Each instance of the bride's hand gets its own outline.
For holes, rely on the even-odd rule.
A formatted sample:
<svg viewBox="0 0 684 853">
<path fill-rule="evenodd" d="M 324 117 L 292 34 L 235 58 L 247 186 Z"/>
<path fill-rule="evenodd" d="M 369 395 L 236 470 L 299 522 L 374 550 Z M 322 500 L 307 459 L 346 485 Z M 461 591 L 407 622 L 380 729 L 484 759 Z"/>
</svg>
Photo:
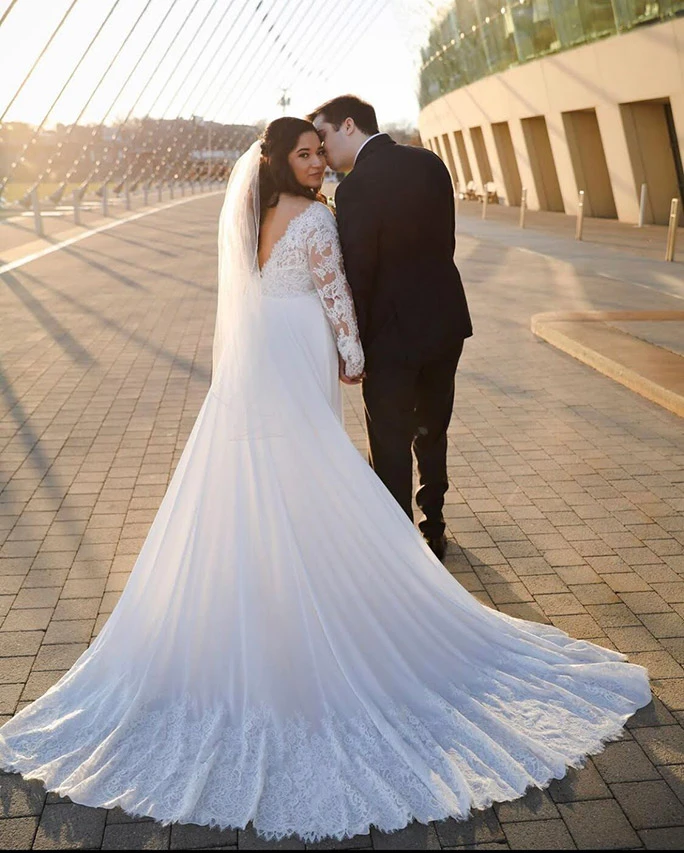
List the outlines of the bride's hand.
<svg viewBox="0 0 684 853">
<path fill-rule="evenodd" d="M 338 355 L 338 373 L 340 381 L 344 384 L 351 385 L 360 384 L 366 375 L 364 370 L 359 376 L 353 377 L 348 377 L 345 372 L 345 365 L 343 359 Z"/>
</svg>

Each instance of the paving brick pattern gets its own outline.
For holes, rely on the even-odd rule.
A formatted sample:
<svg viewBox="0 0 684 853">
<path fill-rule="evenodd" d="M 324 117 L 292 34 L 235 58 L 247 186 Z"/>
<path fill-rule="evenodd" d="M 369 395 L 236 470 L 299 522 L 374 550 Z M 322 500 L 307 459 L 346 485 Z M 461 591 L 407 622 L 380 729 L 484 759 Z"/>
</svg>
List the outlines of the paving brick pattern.
<svg viewBox="0 0 684 853">
<path fill-rule="evenodd" d="M 477 334 L 467 343 L 459 371 L 449 453 L 450 489 L 446 511 L 451 544 L 444 565 L 481 601 L 514 615 L 553 623 L 574 635 L 620 650 L 650 669 L 655 701 L 630 720 L 623 738 L 543 790 L 473 815 L 469 821 L 413 825 L 391 836 L 376 832 L 342 842 L 307 846 L 320 849 L 539 849 L 608 848 L 682 849 L 684 840 L 684 431 L 678 418 L 532 337 L 529 316 L 544 310 L 681 308 L 676 296 L 576 269 L 568 261 L 524 253 L 495 239 L 460 235 L 458 251 Z M 221 196 L 208 196 L 103 233 L 3 276 L 0 285 L 0 383 L 0 722 L 52 685 L 88 645 L 114 607 L 179 458 L 209 384 L 215 301 L 216 228 Z M 40 783 L 9 774 L 0 776 L 0 849 L 302 849 L 297 839 L 269 845 L 248 829 L 223 831 L 131 819 L 119 810 L 90 809 L 45 792 Z M 360 450 L 364 445 L 359 392 L 347 393 L 347 429 Z M 625 275 L 635 272 L 625 255 Z"/>
</svg>

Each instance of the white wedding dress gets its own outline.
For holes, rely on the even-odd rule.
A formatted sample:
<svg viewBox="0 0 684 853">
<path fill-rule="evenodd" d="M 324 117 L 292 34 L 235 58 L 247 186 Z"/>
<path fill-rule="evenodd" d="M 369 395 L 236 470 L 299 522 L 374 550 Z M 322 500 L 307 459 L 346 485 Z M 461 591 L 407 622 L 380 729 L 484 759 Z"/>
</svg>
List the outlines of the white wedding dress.
<svg viewBox="0 0 684 853">
<path fill-rule="evenodd" d="M 44 781 L 47 788 L 88 806 L 115 807 L 160 820 L 243 828 L 248 822 L 269 839 L 296 833 L 307 841 L 401 828 L 413 819 L 467 818 L 470 810 L 521 796 L 529 786 L 544 786 L 620 735 L 626 719 L 651 700 L 646 670 L 616 652 L 571 637 L 556 628 L 507 616 L 478 603 L 444 568 L 344 432 L 338 372 L 338 348 L 352 376 L 364 365 L 332 213 L 314 202 L 290 224 L 262 271 L 258 347 L 222 359 L 119 603 L 94 642 L 60 681 L 0 728 L 0 766 Z"/>
</svg>

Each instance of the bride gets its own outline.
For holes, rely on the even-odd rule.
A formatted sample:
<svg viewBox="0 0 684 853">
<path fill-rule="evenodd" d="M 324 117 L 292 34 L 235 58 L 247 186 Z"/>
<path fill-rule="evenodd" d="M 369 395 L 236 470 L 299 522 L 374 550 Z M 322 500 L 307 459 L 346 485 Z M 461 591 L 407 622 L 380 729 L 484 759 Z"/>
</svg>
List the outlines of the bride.
<svg viewBox="0 0 684 853">
<path fill-rule="evenodd" d="M 626 719 L 651 700 L 647 672 L 617 652 L 571 638 L 559 629 L 507 616 L 479 603 L 444 568 L 348 438 L 343 427 L 339 378 L 355 382 L 363 373 L 363 358 L 333 215 L 317 198 L 325 165 L 318 136 L 309 122 L 282 117 L 238 161 L 227 188 L 219 226 L 219 292 L 211 385 L 118 605 L 92 645 L 54 686 L 0 728 L 0 764 L 82 804 L 153 817 L 160 821 L 244 828 L 249 821 L 268 839 L 296 834 L 307 841 L 401 828 L 412 820 L 466 819 L 471 810 L 519 797 L 531 786 L 543 787 L 620 735 Z"/>
</svg>

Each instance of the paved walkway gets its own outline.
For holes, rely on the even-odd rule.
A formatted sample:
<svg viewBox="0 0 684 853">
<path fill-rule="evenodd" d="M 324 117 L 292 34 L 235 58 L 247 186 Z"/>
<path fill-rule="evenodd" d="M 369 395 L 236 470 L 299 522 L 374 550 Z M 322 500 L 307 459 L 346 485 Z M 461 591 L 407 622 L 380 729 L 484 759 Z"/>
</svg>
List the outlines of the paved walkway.
<svg viewBox="0 0 684 853">
<path fill-rule="evenodd" d="M 458 255 L 473 314 L 475 336 L 467 342 L 459 372 L 449 454 L 452 487 L 446 512 L 452 544 L 445 563 L 456 578 L 483 601 L 515 615 L 552 622 L 573 634 L 619 649 L 650 669 L 656 700 L 631 720 L 624 738 L 548 789 L 475 815 L 470 821 L 414 825 L 390 837 L 379 833 L 320 848 L 424 849 L 478 847 L 493 849 L 683 848 L 684 842 L 684 439 L 682 420 L 534 337 L 529 328 L 532 314 L 557 310 L 681 310 L 684 291 L 677 277 L 660 282 L 629 258 L 594 246 L 609 258 L 522 252 L 505 233 L 467 233 L 461 220 Z M 215 303 L 216 228 L 221 196 L 207 196 L 113 229 L 6 274 L 0 280 L 0 379 L 2 394 L 0 417 L 0 713 L 4 719 L 52 685 L 80 654 L 105 621 L 125 583 L 208 388 Z M 126 819 L 119 811 L 96 810 L 72 804 L 13 774 L 0 777 L 0 848 L 302 848 L 297 842 L 268 845 L 250 831 L 228 832 Z M 349 433 L 362 449 L 361 399 L 355 388 L 346 396 Z M 631 285 L 615 277 L 629 271 Z M 607 263 L 615 275 L 600 275 Z"/>
<path fill-rule="evenodd" d="M 0 262 L 9 260 L 17 255 L 17 251 L 27 254 L 32 250 L 31 244 L 43 241 L 50 244 L 88 229 L 117 220 L 124 219 L 143 210 L 168 205 L 170 201 L 207 193 L 219 188 L 219 184 L 189 184 L 174 186 L 173 199 L 169 187 L 164 187 L 160 196 L 156 187 L 148 192 L 147 205 L 144 204 L 144 194 L 141 188 L 130 194 L 131 209 L 127 211 L 124 194 L 117 195 L 110 191 L 107 218 L 103 214 L 102 202 L 92 195 L 82 202 L 80 209 L 80 225 L 75 225 L 73 207 L 67 199 L 56 208 L 43 199 L 42 222 L 44 237 L 40 239 L 36 232 L 33 210 L 7 209 L 0 212 Z"/>
<path fill-rule="evenodd" d="M 664 260 L 668 229 L 666 225 L 645 225 L 641 227 L 613 219 L 586 217 L 583 224 L 583 242 L 599 246 L 625 254 L 646 257 L 659 261 Z M 527 209 L 525 219 L 525 230 L 574 241 L 577 220 L 576 216 L 558 212 Z M 519 230 L 520 208 L 489 203 L 485 221 L 501 225 L 507 225 Z M 479 202 L 459 200 L 458 212 L 460 220 L 481 219 L 483 205 Z M 677 230 L 675 260 L 684 261 L 684 228 L 681 223 Z"/>
<path fill-rule="evenodd" d="M 531 317 L 531 329 L 541 338 L 680 416 L 684 416 L 684 302 L 680 302 L 678 309 L 658 307 L 620 308 L 615 303 L 607 310 L 545 310 Z M 481 220 L 482 205 L 470 202 L 460 202 L 457 231 L 557 262 L 557 269 L 565 269 L 583 277 L 599 277 L 684 299 L 684 271 L 680 262 L 670 263 L 654 256 L 653 244 L 664 241 L 667 228 L 656 226 L 641 228 L 610 220 L 588 219 L 584 241 L 577 241 L 570 226 L 575 219 L 558 213 L 534 212 L 525 230 L 519 229 L 517 209 L 492 205 L 486 221 Z"/>
</svg>

